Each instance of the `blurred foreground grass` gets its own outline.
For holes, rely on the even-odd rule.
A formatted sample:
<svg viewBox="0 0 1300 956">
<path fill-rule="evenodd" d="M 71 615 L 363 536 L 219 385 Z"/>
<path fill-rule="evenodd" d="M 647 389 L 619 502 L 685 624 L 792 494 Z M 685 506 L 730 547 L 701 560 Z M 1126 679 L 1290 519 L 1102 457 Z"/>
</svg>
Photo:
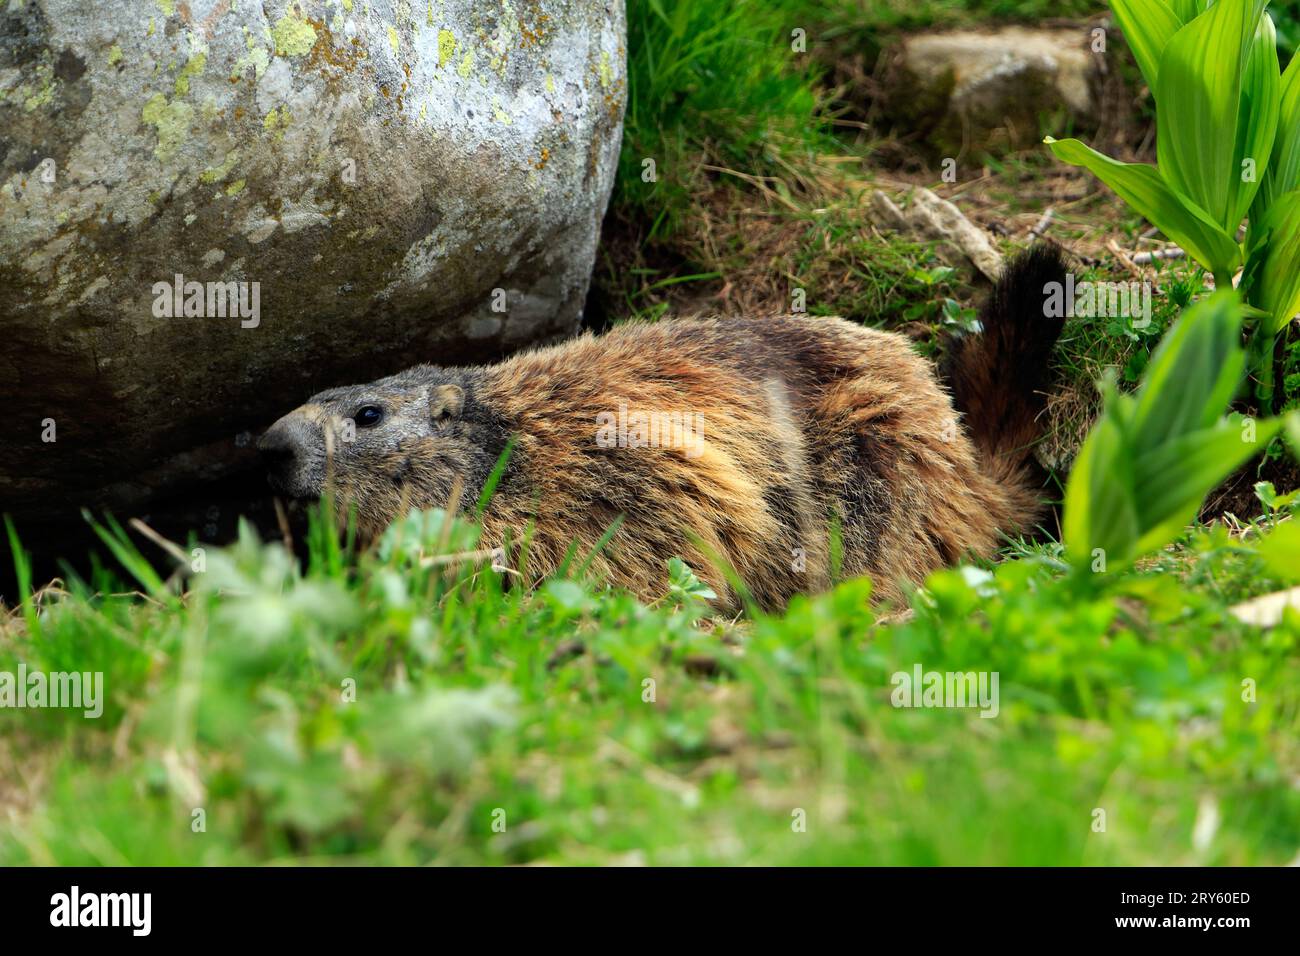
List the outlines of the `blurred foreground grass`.
<svg viewBox="0 0 1300 956">
<path fill-rule="evenodd" d="M 1202 528 L 1144 570 L 1113 578 L 1102 591 L 1079 589 L 1048 549 L 1026 549 L 994 570 L 964 568 L 937 574 L 907 613 L 879 621 L 868 608 L 869 581 L 844 581 L 830 594 L 796 600 L 785 614 L 735 623 L 706 618 L 687 571 L 665 572 L 665 598 L 650 607 L 574 575 L 525 593 L 474 556 L 476 528 L 431 512 L 394 525 L 378 547 L 356 556 L 316 533 L 306 574 L 281 546 L 245 534 L 236 547 L 204 551 L 204 570 L 164 583 L 145 572 L 125 534 L 106 531 L 147 597 L 135 597 L 106 569 L 89 582 L 72 579 L 9 615 L 0 636 L 0 670 L 103 670 L 107 702 L 98 720 L 67 710 L 0 710 L 0 864 L 493 863 L 810 864 L 1283 864 L 1300 850 L 1300 615 L 1266 631 L 1239 623 L 1226 606 L 1283 584 L 1253 550 L 1266 525 Z M 999 672 L 998 714 L 982 718 L 978 709 L 895 708 L 892 674 L 923 670 Z"/>
</svg>

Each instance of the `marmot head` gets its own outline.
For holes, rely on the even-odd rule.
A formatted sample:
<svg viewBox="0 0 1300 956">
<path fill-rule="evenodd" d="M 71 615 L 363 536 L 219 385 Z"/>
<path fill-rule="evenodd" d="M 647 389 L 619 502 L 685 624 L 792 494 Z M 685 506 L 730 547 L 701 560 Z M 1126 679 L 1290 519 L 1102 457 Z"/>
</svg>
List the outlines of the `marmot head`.
<svg viewBox="0 0 1300 956">
<path fill-rule="evenodd" d="M 350 509 L 355 508 L 360 532 L 366 535 L 378 534 L 390 521 L 414 507 L 446 507 L 457 483 L 463 488 L 463 500 L 473 502 L 505 444 L 506 430 L 476 399 L 480 377 L 474 371 L 420 366 L 372 383 L 323 391 L 273 424 L 256 444 L 268 467 L 268 481 L 278 493 L 297 499 L 318 499 L 327 489 L 332 491 L 340 521 L 346 521 Z"/>
</svg>

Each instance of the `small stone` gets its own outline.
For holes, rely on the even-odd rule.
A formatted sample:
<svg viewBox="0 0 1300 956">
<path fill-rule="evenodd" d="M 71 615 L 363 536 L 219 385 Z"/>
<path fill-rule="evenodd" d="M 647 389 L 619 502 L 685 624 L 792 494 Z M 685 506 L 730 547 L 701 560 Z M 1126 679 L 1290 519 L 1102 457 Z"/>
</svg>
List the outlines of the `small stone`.
<svg viewBox="0 0 1300 956">
<path fill-rule="evenodd" d="M 966 30 L 909 35 L 886 56 L 883 109 L 895 125 L 920 134 L 939 154 L 956 157 L 969 149 L 991 152 L 1028 148 L 1041 140 L 1043 116 L 1070 117 L 1075 128 L 1085 128 L 1097 118 L 1096 92 L 1103 70 L 1102 55 L 1091 51 L 1096 23 L 1082 22 L 1068 26 L 1047 28 L 1011 26 L 990 30 Z"/>
</svg>

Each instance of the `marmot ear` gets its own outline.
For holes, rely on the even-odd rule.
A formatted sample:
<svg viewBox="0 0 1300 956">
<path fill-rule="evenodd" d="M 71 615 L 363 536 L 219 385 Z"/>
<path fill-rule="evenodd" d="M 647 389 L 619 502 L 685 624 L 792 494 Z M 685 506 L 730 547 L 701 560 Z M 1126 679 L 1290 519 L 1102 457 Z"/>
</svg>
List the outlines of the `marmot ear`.
<svg viewBox="0 0 1300 956">
<path fill-rule="evenodd" d="M 460 386 L 452 384 L 444 384 L 431 390 L 429 396 L 429 417 L 435 425 L 445 424 L 458 417 L 462 411 L 464 399 L 464 391 Z"/>
</svg>

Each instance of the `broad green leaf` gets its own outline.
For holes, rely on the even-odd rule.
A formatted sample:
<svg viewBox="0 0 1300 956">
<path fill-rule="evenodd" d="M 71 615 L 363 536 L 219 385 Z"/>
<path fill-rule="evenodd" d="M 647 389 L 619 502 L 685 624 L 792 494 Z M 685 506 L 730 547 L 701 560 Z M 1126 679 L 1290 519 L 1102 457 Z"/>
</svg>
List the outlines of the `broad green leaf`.
<svg viewBox="0 0 1300 956">
<path fill-rule="evenodd" d="M 1111 384 L 1105 397 L 1103 414 L 1085 442 L 1066 487 L 1063 526 L 1068 554 L 1077 565 L 1084 566 L 1098 547 L 1105 550 L 1108 563 L 1116 567 L 1174 540 L 1195 517 L 1207 494 L 1242 463 L 1259 453 L 1284 425 L 1280 418 L 1257 422 L 1221 419 L 1242 378 L 1245 356 L 1241 343 L 1242 310 L 1235 290 L 1221 290 L 1187 310 L 1161 342 L 1147 369 L 1137 397 L 1119 396 Z"/>
<path fill-rule="evenodd" d="M 1253 486 L 1257 497 L 1269 512 L 1274 510 L 1277 500 L 1277 496 L 1275 486 L 1270 482 L 1264 481 L 1260 481 Z"/>
<path fill-rule="evenodd" d="M 1243 79 L 1234 160 L 1237 175 L 1231 181 L 1228 218 L 1235 225 L 1245 216 L 1261 186 L 1269 166 L 1277 132 L 1280 103 L 1280 71 L 1277 50 L 1276 30 L 1270 17 L 1265 14 L 1251 44 L 1245 75 Z"/>
<path fill-rule="evenodd" d="M 1285 416 L 1285 434 L 1292 453 L 1296 458 L 1300 460 L 1300 412 L 1292 411 Z"/>
<path fill-rule="evenodd" d="M 1172 0 L 1171 7 L 1182 23 L 1187 23 L 1203 12 L 1207 6 L 1206 0 Z"/>
<path fill-rule="evenodd" d="M 1300 503 L 1300 488 L 1283 494 L 1278 494 L 1273 484 L 1267 481 L 1256 482 L 1254 488 L 1257 497 L 1269 512 L 1276 511 L 1289 508 L 1293 503 Z"/>
<path fill-rule="evenodd" d="M 669 577 L 669 595 L 686 604 L 695 600 L 704 601 L 715 600 L 718 596 L 707 584 L 698 578 L 690 567 L 681 558 L 673 557 L 668 561 Z"/>
<path fill-rule="evenodd" d="M 560 579 L 549 581 L 542 590 L 543 595 L 555 606 L 559 609 L 573 614 L 577 614 L 590 609 L 594 606 L 594 602 L 581 583 L 569 580 Z"/>
<path fill-rule="evenodd" d="M 1184 434 L 1149 450 L 1139 450 L 1135 463 L 1135 496 L 1142 532 L 1136 549 L 1140 553 L 1161 547 L 1176 537 L 1195 517 L 1206 495 L 1239 466 L 1260 453 L 1282 427 L 1281 419 L 1257 421 L 1249 431 L 1241 422 L 1222 421 L 1213 427 Z"/>
<path fill-rule="evenodd" d="M 1300 580 L 1300 522 L 1292 520 L 1279 525 L 1264 538 L 1257 547 L 1258 553 L 1276 576 L 1289 583 Z"/>
<path fill-rule="evenodd" d="M 1138 212 L 1184 249 L 1189 255 L 1212 272 L 1235 270 L 1241 261 L 1241 253 L 1233 235 L 1216 224 L 1206 213 L 1185 201 L 1163 179 L 1153 166 L 1118 162 L 1092 149 L 1076 139 L 1058 140 L 1049 137 L 1045 140 L 1059 159 L 1089 169 Z"/>
<path fill-rule="evenodd" d="M 1240 383 L 1244 368 L 1244 353 L 1240 344 L 1241 312 L 1236 291 L 1224 289 L 1188 308 L 1164 337 L 1149 362 L 1138 396 L 1131 429 L 1137 450 L 1158 448 L 1183 434 L 1208 427 L 1220 418 Z"/>
<path fill-rule="evenodd" d="M 1063 524 L 1064 540 L 1071 555 L 1080 566 L 1089 566 L 1095 548 L 1103 549 L 1107 565 L 1121 566 L 1131 558 L 1139 532 L 1127 445 L 1119 424 L 1109 413 L 1104 413 L 1086 439 L 1073 465 L 1065 493 Z"/>
<path fill-rule="evenodd" d="M 1273 145 L 1270 161 L 1261 182 L 1261 186 L 1251 210 L 1252 222 L 1262 219 L 1272 204 L 1285 194 L 1300 187 L 1300 56 L 1294 56 L 1288 68 L 1281 78 L 1279 95 L 1280 105 L 1277 132 Z"/>
<path fill-rule="evenodd" d="M 1180 29 L 1165 47 L 1154 91 L 1157 109 L 1157 157 L 1161 176 L 1170 186 L 1204 210 L 1228 235 L 1234 235 L 1241 219 L 1233 220 L 1241 171 L 1235 163 L 1238 122 L 1245 64 L 1267 0 L 1218 0 L 1208 11 Z"/>
<path fill-rule="evenodd" d="M 1274 203 L 1263 222 L 1252 231 L 1252 258 L 1257 266 L 1254 275 L 1253 299 L 1270 314 L 1274 334 L 1280 332 L 1300 310 L 1300 188 L 1286 194 Z"/>
<path fill-rule="evenodd" d="M 1111 0 L 1111 9 L 1149 87 L 1154 91 L 1161 56 L 1168 42 L 1183 25 L 1187 18 L 1181 18 L 1165 0 Z"/>
</svg>

